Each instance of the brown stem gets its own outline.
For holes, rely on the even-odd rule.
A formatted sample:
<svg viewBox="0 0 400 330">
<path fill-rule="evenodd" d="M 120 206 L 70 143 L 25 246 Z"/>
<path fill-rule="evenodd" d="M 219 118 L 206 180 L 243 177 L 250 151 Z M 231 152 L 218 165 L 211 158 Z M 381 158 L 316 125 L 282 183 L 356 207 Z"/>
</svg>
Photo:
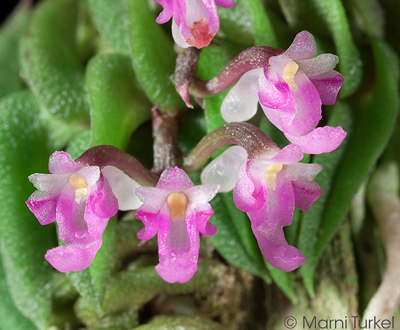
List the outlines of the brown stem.
<svg viewBox="0 0 400 330">
<path fill-rule="evenodd" d="M 200 168 L 209 158 L 217 150 L 227 145 L 234 144 L 242 147 L 247 151 L 249 158 L 258 158 L 259 155 L 268 151 L 279 149 L 275 143 L 261 130 L 255 126 L 247 123 L 228 123 L 215 130 L 203 138 L 197 145 L 184 159 L 183 164 L 186 171 L 194 171 Z"/>
</svg>

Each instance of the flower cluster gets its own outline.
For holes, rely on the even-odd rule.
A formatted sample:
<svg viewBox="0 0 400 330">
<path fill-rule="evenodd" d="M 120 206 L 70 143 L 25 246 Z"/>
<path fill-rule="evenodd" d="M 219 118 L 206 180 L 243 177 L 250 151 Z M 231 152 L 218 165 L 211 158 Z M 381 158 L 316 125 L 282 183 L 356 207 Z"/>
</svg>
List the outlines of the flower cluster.
<svg viewBox="0 0 400 330">
<path fill-rule="evenodd" d="M 321 104 L 334 104 L 344 78 L 334 68 L 338 62 L 338 57 L 331 54 L 316 55 L 316 44 L 312 35 L 305 31 L 296 36 L 291 46 L 285 52 L 270 48 L 258 50 L 257 54 L 268 53 L 267 61 L 262 65 L 241 73 L 241 77 L 222 102 L 221 114 L 228 123 L 207 135 L 182 161 L 184 170 L 175 166 L 175 155 L 170 157 L 173 161 L 158 162 L 160 166 L 153 168 L 154 173 L 146 169 L 133 157 L 113 147 L 102 146 L 91 148 L 75 161 L 66 152 L 56 152 L 50 157 L 49 168 L 51 174 L 34 174 L 28 177 L 38 190 L 25 202 L 43 226 L 56 220 L 59 232 L 59 239 L 65 243 L 48 251 L 44 258 L 60 272 L 79 271 L 89 266 L 102 244 L 102 235 L 110 218 L 120 210 L 137 210 L 136 218 L 142 221 L 145 227 L 138 232 L 138 238 L 145 242 L 158 233 L 159 264 L 154 268 L 166 282 L 188 282 L 196 272 L 199 255 L 199 234 L 214 235 L 217 229 L 209 220 L 213 213 L 209 201 L 219 192 L 233 191 L 233 197 L 236 207 L 247 214 L 261 251 L 266 260 L 276 268 L 291 271 L 299 267 L 306 259 L 297 248 L 288 244 L 282 228 L 291 224 L 295 207 L 306 212 L 323 192 L 313 178 L 323 169 L 320 165 L 300 163 L 304 153 L 318 154 L 336 149 L 347 135 L 341 127 L 317 127 L 322 116 Z M 175 41 L 182 47 L 192 46 L 200 48 L 208 45 L 218 30 L 219 24 L 216 6 L 229 7 L 235 5 L 229 0 L 156 0 L 165 8 L 157 19 L 157 23 L 165 23 L 173 16 L 172 28 Z M 259 102 L 270 123 L 279 128 L 291 143 L 281 149 L 264 133 L 255 126 L 242 122 L 254 116 Z M 222 146 L 233 145 L 210 163 L 201 172 L 202 185 L 195 187 L 185 171 L 197 170 Z M 155 152 L 167 145 L 161 156 L 165 158 L 171 153 L 172 134 L 163 140 L 169 129 L 163 128 L 162 134 L 153 133 L 158 139 Z M 156 106 L 153 110 L 153 130 L 162 125 L 163 117 L 157 116 Z M 182 95 L 186 95 L 188 105 L 190 79 L 183 74 L 184 88 Z M 249 64 L 240 59 L 243 66 L 248 70 Z M 225 72 L 223 76 L 232 81 L 230 74 Z M 227 65 L 228 71 L 235 65 Z M 193 64 L 188 72 L 192 73 Z"/>
</svg>

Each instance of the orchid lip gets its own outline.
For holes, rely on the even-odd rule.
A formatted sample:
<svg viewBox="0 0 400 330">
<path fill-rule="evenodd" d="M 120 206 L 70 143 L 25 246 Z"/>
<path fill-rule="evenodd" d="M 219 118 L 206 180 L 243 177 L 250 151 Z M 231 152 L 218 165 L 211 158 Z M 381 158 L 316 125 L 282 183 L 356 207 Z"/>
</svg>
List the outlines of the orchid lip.
<svg viewBox="0 0 400 330">
<path fill-rule="evenodd" d="M 289 86 L 291 90 L 296 91 L 297 91 L 298 87 L 294 80 L 294 78 L 299 69 L 299 65 L 294 61 L 293 60 L 287 64 L 286 65 L 284 68 L 283 73 L 283 77 L 286 82 Z"/>
<path fill-rule="evenodd" d="M 171 192 L 168 196 L 166 201 L 169 209 L 171 221 L 176 222 L 184 221 L 185 217 L 188 204 L 188 199 L 186 195 L 182 192 Z"/>
<path fill-rule="evenodd" d="M 276 177 L 278 173 L 282 170 L 283 166 L 284 165 L 276 163 L 272 165 L 271 165 L 265 170 L 264 175 L 265 182 L 267 187 L 272 189 L 274 192 L 276 188 Z"/>
<path fill-rule="evenodd" d="M 68 180 L 71 185 L 75 190 L 75 200 L 78 204 L 85 200 L 86 200 L 87 196 L 88 188 L 88 184 L 86 180 L 82 175 L 76 174 L 72 174 L 69 178 L 69 180 Z"/>
</svg>

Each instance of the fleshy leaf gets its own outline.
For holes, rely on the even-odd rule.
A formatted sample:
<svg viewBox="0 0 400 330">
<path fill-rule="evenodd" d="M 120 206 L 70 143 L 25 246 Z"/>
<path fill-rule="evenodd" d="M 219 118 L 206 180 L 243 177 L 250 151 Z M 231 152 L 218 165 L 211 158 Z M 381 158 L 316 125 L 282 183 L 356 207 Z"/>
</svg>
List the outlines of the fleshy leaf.
<svg viewBox="0 0 400 330">
<path fill-rule="evenodd" d="M 368 97 L 368 101 L 362 100 L 354 104 L 352 117 L 354 124 L 353 131 L 349 138 L 346 149 L 333 181 L 330 193 L 322 214 L 321 224 L 314 237 L 308 239 L 314 241 L 314 257 L 304 264 L 302 268 L 302 275 L 308 291 L 312 292 L 313 275 L 318 259 L 336 232 L 350 207 L 353 197 L 384 149 L 392 132 L 399 107 L 398 85 L 398 61 L 391 48 L 382 40 L 375 38 L 370 38 L 371 42 L 377 76 L 376 85 L 372 98 Z"/>
<path fill-rule="evenodd" d="M 344 98 L 352 94 L 356 91 L 360 84 L 362 76 L 362 64 L 358 50 L 353 40 L 343 4 L 340 0 L 332 0 L 328 1 L 322 0 L 312 0 L 312 2 L 328 26 L 331 31 L 340 61 L 338 66 L 340 73 L 346 78 L 340 92 L 340 97 Z"/>
<path fill-rule="evenodd" d="M 56 0 L 42 2 L 34 10 L 23 45 L 22 54 L 22 66 L 26 81 L 32 89 L 41 106 L 57 118 L 70 121 L 80 121 L 87 120 L 89 116 L 89 105 L 86 91 L 84 71 L 77 54 L 75 34 L 77 19 L 77 0 Z"/>
<path fill-rule="evenodd" d="M 101 54 L 91 59 L 88 65 L 86 76 L 90 100 L 92 108 L 91 115 L 91 127 L 92 135 L 91 146 L 106 144 L 124 149 L 132 132 L 142 123 L 151 117 L 151 104 L 135 84 L 134 75 L 130 58 L 116 54 Z"/>
<path fill-rule="evenodd" d="M 264 5 L 260 1 L 256 0 L 244 0 L 242 3 L 244 8 L 248 15 L 256 46 L 263 46 L 278 47 L 278 42 L 276 36 L 269 18 Z"/>
<path fill-rule="evenodd" d="M 21 313 L 16 307 L 9 292 L 5 275 L 2 264 L 2 259 L 0 253 L 0 297 L 1 295 L 0 304 L 0 329 L 26 330 L 38 330 L 32 323 L 32 322 L 23 315 Z"/>
<path fill-rule="evenodd" d="M 173 44 L 167 36 L 162 27 L 154 22 L 155 19 L 147 4 L 140 0 L 123 0 L 127 9 L 131 48 L 131 55 L 133 62 L 133 68 L 136 73 L 137 78 L 144 90 L 147 96 L 153 104 L 160 106 L 165 110 L 174 110 L 185 107 L 172 82 L 169 77 L 174 74 L 176 55 L 173 49 Z"/>
<path fill-rule="evenodd" d="M 23 88 L 23 84 L 19 74 L 20 69 L 18 59 L 20 41 L 25 31 L 30 13 L 27 4 L 20 4 L 8 19 L 2 26 L 0 32 L 0 66 L 2 70 L 0 77 L 0 98 L 12 92 Z"/>
<path fill-rule="evenodd" d="M 106 41 L 106 42 L 118 52 L 126 55 L 130 55 L 130 44 L 127 23 L 126 7 L 125 8 L 122 0 L 116 0 L 112 1 L 106 0 L 89 0 L 88 2 L 92 18 L 100 34 Z"/>
<path fill-rule="evenodd" d="M 50 286 L 52 269 L 44 258 L 45 253 L 55 243 L 54 226 L 41 226 L 35 217 L 24 204 L 34 188 L 28 180 L 28 175 L 37 172 L 47 172 L 47 161 L 50 153 L 46 148 L 46 135 L 38 120 L 39 114 L 38 105 L 30 91 L 21 91 L 4 98 L 0 104 L 0 121 L 4 127 L 0 131 L 0 179 L 2 183 L 0 191 L 0 230 L 2 241 L 2 250 L 4 270 L 11 295 L 17 308 L 40 329 L 47 329 L 47 322 L 51 307 L 51 297 Z"/>
</svg>

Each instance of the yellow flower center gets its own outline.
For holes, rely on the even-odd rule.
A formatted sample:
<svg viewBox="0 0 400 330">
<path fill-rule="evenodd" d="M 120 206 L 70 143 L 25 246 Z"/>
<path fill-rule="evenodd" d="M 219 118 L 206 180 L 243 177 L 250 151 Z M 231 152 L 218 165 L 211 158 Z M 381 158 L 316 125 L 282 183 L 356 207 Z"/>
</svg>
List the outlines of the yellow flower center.
<svg viewBox="0 0 400 330">
<path fill-rule="evenodd" d="M 167 204 L 169 208 L 171 221 L 175 222 L 179 222 L 185 219 L 186 210 L 188 205 L 188 199 L 186 195 L 182 192 L 173 192 L 168 195 L 167 200 Z"/>
<path fill-rule="evenodd" d="M 294 91 L 297 91 L 298 87 L 295 82 L 294 79 L 295 76 L 299 69 L 299 65 L 294 61 L 290 61 L 284 68 L 283 73 L 283 77 L 288 85 L 289 85 L 290 89 Z"/>
<path fill-rule="evenodd" d="M 75 190 L 75 200 L 78 204 L 87 198 L 87 189 L 88 185 L 85 179 L 82 175 L 76 174 L 72 174 L 69 178 L 69 182 L 71 185 Z"/>
<path fill-rule="evenodd" d="M 275 191 L 276 187 L 276 177 L 278 173 L 282 170 L 283 166 L 284 165 L 280 164 L 274 163 L 276 164 L 271 165 L 265 170 L 264 177 L 267 188 L 270 188 Z"/>
</svg>

